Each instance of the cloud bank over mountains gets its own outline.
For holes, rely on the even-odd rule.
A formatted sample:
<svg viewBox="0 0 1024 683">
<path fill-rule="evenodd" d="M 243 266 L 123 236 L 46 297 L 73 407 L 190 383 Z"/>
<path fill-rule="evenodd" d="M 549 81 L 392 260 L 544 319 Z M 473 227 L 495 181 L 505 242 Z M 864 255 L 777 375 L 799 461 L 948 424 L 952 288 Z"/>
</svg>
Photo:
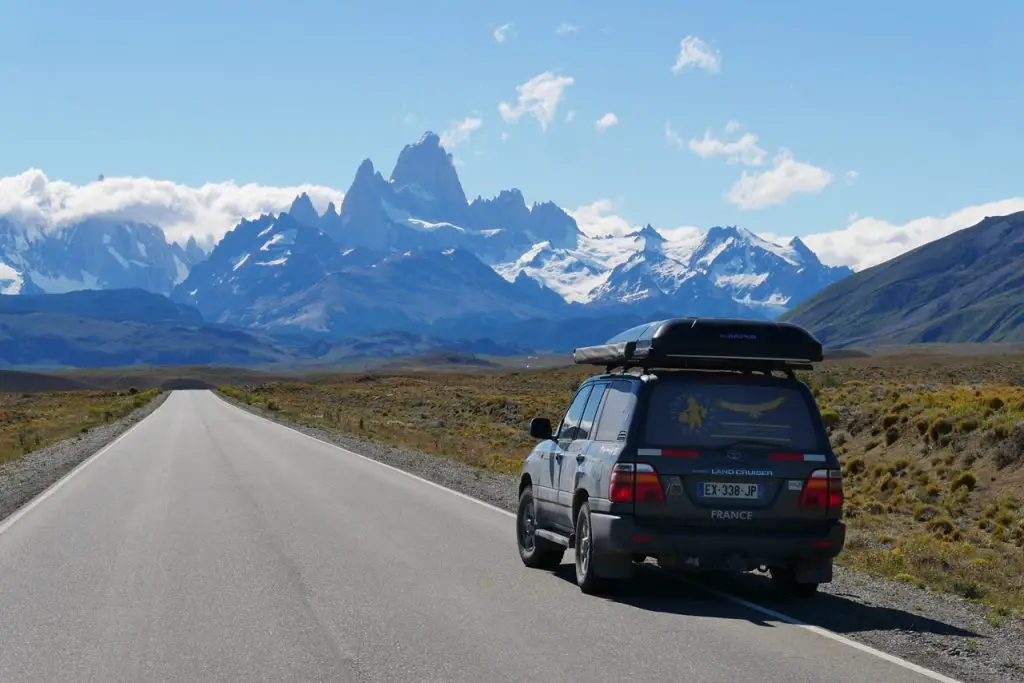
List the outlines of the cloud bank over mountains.
<svg viewBox="0 0 1024 683">
<path fill-rule="evenodd" d="M 297 195 L 306 193 L 320 213 L 332 202 L 339 208 L 346 192 L 314 183 L 282 187 L 230 181 L 213 182 L 197 187 L 145 177 L 110 177 L 80 185 L 50 178 L 41 170 L 33 168 L 14 176 L 0 177 L 0 215 L 16 223 L 52 231 L 90 217 L 154 224 L 164 228 L 168 240 L 183 244 L 193 235 L 202 247 L 210 247 L 243 219 L 287 210 Z M 972 225 L 987 216 L 1009 214 L 1024 209 L 1024 195 L 965 207 L 944 216 L 923 216 L 899 225 L 874 216 L 851 216 L 846 226 L 799 236 L 828 265 L 847 265 L 859 271 Z M 599 199 L 589 204 L 567 209 L 584 233 L 591 236 L 624 236 L 643 227 L 643 218 L 636 220 L 619 215 L 612 200 Z M 655 226 L 670 241 L 692 242 L 708 228 L 684 225 Z M 751 198 L 771 199 L 773 190 L 771 184 L 752 184 L 749 190 Z M 762 233 L 763 238 L 784 242 L 793 236 L 781 226 L 778 232 Z"/>
<path fill-rule="evenodd" d="M 321 185 L 309 184 L 281 187 L 250 183 L 240 185 L 233 181 L 213 182 L 197 187 L 145 177 L 109 177 L 81 185 L 51 179 L 41 170 L 32 168 L 18 175 L 0 178 L 0 215 L 18 224 L 53 231 L 88 218 L 96 218 L 153 224 L 163 228 L 168 240 L 183 244 L 193 235 L 201 245 L 209 246 L 218 241 L 243 218 L 254 218 L 262 214 L 287 210 L 297 195 L 306 193 L 321 213 L 331 201 L 340 206 L 344 196 L 343 191 Z"/>
</svg>

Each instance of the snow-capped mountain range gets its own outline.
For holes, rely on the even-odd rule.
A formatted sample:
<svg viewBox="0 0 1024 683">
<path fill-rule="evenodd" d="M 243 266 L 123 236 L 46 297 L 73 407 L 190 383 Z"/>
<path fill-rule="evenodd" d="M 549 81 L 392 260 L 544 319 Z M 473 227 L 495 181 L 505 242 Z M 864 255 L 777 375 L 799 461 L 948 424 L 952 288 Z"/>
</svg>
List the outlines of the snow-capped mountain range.
<svg viewBox="0 0 1024 683">
<path fill-rule="evenodd" d="M 159 226 L 89 220 L 56 230 L 31 230 L 0 217 L 0 292 L 7 294 L 135 287 L 169 295 L 176 301 L 196 306 L 207 320 L 279 332 L 343 337 L 386 330 L 447 333 L 480 338 L 487 326 L 515 320 L 552 320 L 651 314 L 775 317 L 851 272 L 848 268 L 825 266 L 798 238 L 779 246 L 737 227 L 714 227 L 699 240 L 674 243 L 649 225 L 621 238 L 584 235 L 572 217 L 552 202 L 527 204 L 519 189 L 505 190 L 492 199 L 466 197 L 452 159 L 431 132 L 402 150 L 387 180 L 368 159 L 360 165 L 340 208 L 332 204 L 320 214 L 306 194 L 297 197 L 288 211 L 241 222 L 206 255 L 192 240 L 184 247 L 166 240 Z"/>
<path fill-rule="evenodd" d="M 160 294 L 170 294 L 176 285 L 185 279 L 194 265 L 207 256 L 191 238 L 184 247 L 167 239 L 160 227 L 147 224 L 91 219 L 54 229 L 43 230 L 20 224 L 0 215 L 0 294 L 64 293 L 77 290 L 137 288 Z"/>
</svg>

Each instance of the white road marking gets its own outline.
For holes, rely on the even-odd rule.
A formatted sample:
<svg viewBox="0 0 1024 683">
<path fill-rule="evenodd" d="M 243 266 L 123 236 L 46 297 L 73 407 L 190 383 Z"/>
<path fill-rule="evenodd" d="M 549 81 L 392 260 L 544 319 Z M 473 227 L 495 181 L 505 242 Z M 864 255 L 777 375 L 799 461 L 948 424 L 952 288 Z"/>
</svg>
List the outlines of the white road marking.
<svg viewBox="0 0 1024 683">
<path fill-rule="evenodd" d="M 679 580 L 709 592 L 729 601 L 774 618 L 787 624 L 801 628 L 889 662 L 942 683 L 964 683 L 909 661 L 848 638 L 827 629 L 803 622 L 797 619 L 745 599 L 695 581 L 679 578 Z M 226 404 L 249 415 L 287 429 L 307 438 L 370 462 L 510 517 L 515 518 L 515 514 L 504 509 L 399 468 L 310 435 L 292 427 L 269 419 L 250 411 L 243 410 L 222 398 L 215 392 L 210 392 Z"/>
<path fill-rule="evenodd" d="M 29 512 L 51 496 L 68 483 L 73 477 L 91 464 L 98 458 L 107 452 L 155 413 L 162 405 L 158 407 L 126 430 L 105 446 L 81 462 L 65 475 L 52 484 L 10 515 L 0 523 L 0 535 L 5 532 Z"/>
</svg>

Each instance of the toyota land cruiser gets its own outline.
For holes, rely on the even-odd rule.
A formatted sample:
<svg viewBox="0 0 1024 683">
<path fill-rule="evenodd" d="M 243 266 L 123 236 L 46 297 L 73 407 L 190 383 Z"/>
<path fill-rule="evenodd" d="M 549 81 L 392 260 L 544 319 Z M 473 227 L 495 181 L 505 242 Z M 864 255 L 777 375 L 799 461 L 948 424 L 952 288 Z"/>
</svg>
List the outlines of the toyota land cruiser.
<svg viewBox="0 0 1024 683">
<path fill-rule="evenodd" d="M 586 594 L 606 589 L 611 580 L 631 577 L 635 562 L 653 558 L 662 566 L 678 569 L 744 571 L 768 569 L 773 581 L 794 596 L 811 596 L 820 583 L 831 582 L 833 559 L 844 548 L 843 481 L 813 394 L 794 374 L 823 359 L 822 345 L 809 332 L 793 324 L 746 320 L 681 318 L 653 322 L 627 330 L 602 345 L 575 349 L 575 363 L 605 366 L 605 372 L 582 382 L 556 429 L 546 417 L 531 420 L 530 434 L 541 441 L 526 459 L 520 475 L 517 535 L 519 554 L 527 567 L 552 569 L 560 565 L 566 549 L 574 549 L 576 582 Z"/>
</svg>

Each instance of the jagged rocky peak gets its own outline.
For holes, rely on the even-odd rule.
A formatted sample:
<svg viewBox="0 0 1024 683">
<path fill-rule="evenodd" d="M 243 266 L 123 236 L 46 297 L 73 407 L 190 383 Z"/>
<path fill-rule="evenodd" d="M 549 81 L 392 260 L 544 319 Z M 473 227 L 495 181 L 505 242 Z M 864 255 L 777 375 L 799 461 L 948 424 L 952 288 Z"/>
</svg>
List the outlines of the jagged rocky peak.
<svg viewBox="0 0 1024 683">
<path fill-rule="evenodd" d="M 206 258 L 207 254 L 205 250 L 201 247 L 194 236 L 190 236 L 186 243 L 184 250 L 189 263 L 195 264 Z"/>
<path fill-rule="evenodd" d="M 791 250 L 797 255 L 802 263 L 811 264 L 816 264 L 820 265 L 820 261 L 815 253 L 798 237 L 794 237 L 790 241 L 788 245 Z"/>
<path fill-rule="evenodd" d="M 439 214 L 448 213 L 453 218 L 464 216 L 468 203 L 454 166 L 452 156 L 441 146 L 439 136 L 428 130 L 417 143 L 406 145 L 400 153 L 390 178 L 390 182 L 396 191 L 408 190 L 411 195 L 422 203 L 429 204 Z"/>
<path fill-rule="evenodd" d="M 628 234 L 629 237 L 644 239 L 644 249 L 648 250 L 657 248 L 666 242 L 665 237 L 658 232 L 652 225 L 648 224 L 641 228 L 636 230 Z"/>
<path fill-rule="evenodd" d="M 534 203 L 530 213 L 530 227 L 533 234 L 537 239 L 550 241 L 556 248 L 576 248 L 579 243 L 580 232 L 576 221 L 561 208 L 553 202 Z"/>
<path fill-rule="evenodd" d="M 319 222 L 320 217 L 315 208 L 309 196 L 305 191 L 295 198 L 287 213 L 298 222 L 305 225 L 316 226 Z"/>
</svg>

